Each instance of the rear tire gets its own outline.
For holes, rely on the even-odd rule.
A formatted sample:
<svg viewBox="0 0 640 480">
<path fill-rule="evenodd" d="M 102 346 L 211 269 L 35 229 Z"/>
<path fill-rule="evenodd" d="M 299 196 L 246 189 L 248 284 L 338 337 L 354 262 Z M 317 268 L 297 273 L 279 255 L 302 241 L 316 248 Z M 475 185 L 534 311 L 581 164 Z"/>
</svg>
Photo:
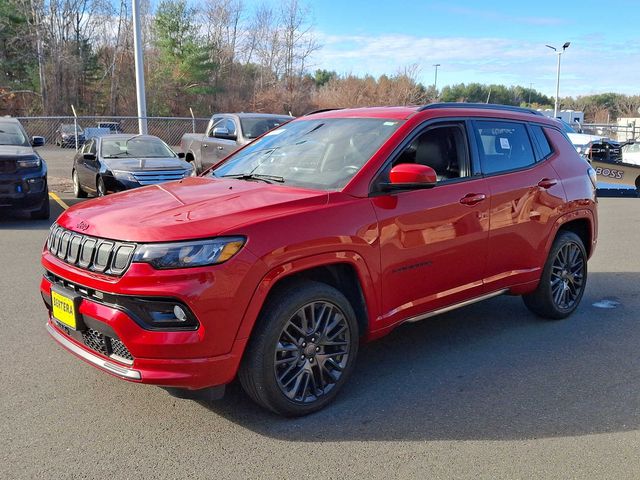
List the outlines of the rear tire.
<svg viewBox="0 0 640 480">
<path fill-rule="evenodd" d="M 244 355 L 239 372 L 239 380 L 246 393 L 259 405 L 281 415 L 293 417 L 306 415 L 321 409 L 333 400 L 352 373 L 357 355 L 359 339 L 358 325 L 354 311 L 346 297 L 333 287 L 319 282 L 304 281 L 281 288 L 272 295 L 264 306 Z"/>
<path fill-rule="evenodd" d="M 568 231 L 560 231 L 555 239 L 544 267 L 538 287 L 534 292 L 523 296 L 524 303 L 535 314 L 545 319 L 557 320 L 566 318 L 578 307 L 585 290 L 587 279 L 587 255 L 583 242 L 575 233 Z"/>
</svg>

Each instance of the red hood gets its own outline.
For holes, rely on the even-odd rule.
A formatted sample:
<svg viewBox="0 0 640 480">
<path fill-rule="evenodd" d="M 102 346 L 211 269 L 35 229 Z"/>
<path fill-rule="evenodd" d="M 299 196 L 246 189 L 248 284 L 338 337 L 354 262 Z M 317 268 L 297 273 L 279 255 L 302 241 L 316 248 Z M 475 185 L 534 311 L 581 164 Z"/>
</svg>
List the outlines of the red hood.
<svg viewBox="0 0 640 480">
<path fill-rule="evenodd" d="M 174 182 L 140 188 L 77 204 L 64 212 L 56 222 L 60 225 L 72 230 L 94 236 L 126 241 L 148 242 L 168 241 L 210 237 L 222 234 L 234 228 L 259 220 L 325 204 L 329 195 L 322 191 L 292 188 L 280 185 L 271 185 L 260 182 L 233 180 L 221 180 L 198 177 Z"/>
</svg>

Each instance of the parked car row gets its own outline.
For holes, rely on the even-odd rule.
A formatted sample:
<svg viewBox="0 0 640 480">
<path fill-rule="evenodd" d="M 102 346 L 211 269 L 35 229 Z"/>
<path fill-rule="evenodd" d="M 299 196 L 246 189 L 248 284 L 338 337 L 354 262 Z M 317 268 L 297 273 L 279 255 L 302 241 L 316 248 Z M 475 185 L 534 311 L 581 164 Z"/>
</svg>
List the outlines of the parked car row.
<svg viewBox="0 0 640 480">
<path fill-rule="evenodd" d="M 55 144 L 62 148 L 69 148 L 82 147 L 86 140 L 107 134 L 116 134 L 123 133 L 119 123 L 117 122 L 98 122 L 96 127 L 87 127 L 86 131 L 80 126 L 76 124 L 62 124 L 56 129 L 55 136 Z"/>
</svg>

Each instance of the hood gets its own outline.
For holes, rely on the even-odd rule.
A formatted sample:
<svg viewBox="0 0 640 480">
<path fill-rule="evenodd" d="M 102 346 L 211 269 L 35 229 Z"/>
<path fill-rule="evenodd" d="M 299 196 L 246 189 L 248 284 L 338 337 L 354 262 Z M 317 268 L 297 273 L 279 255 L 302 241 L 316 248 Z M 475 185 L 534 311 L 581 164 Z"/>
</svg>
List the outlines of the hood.
<svg viewBox="0 0 640 480">
<path fill-rule="evenodd" d="M 34 153 L 33 148 L 30 146 L 6 145 L 0 145 L 0 156 L 14 156 L 33 155 Z"/>
<path fill-rule="evenodd" d="M 295 188 L 250 181 L 213 179 L 208 177 L 192 177 L 184 180 L 139 188 L 80 203 L 66 210 L 56 222 L 63 227 L 93 236 L 125 241 L 146 242 L 172 241 L 213 237 L 250 223 L 326 204 L 328 200 L 328 192 Z M 235 230 L 234 234 L 243 234 Z"/>
<path fill-rule="evenodd" d="M 103 158 L 103 163 L 111 170 L 119 170 L 132 172 L 137 171 L 161 170 L 174 169 L 182 169 L 180 170 L 190 169 L 191 167 L 187 162 L 177 157 L 157 158 L 145 158 L 139 159 L 127 157 L 128 158 Z"/>
<path fill-rule="evenodd" d="M 574 146 L 585 146 L 592 142 L 598 142 L 603 140 L 612 141 L 605 137 L 601 136 L 584 134 L 576 133 L 567 133 L 570 139 Z"/>
</svg>

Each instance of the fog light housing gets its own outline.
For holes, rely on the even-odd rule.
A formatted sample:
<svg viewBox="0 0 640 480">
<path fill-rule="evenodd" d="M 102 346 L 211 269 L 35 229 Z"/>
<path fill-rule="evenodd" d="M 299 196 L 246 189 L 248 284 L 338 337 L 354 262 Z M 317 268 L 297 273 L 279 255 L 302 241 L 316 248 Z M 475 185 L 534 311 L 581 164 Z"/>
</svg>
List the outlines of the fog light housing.
<svg viewBox="0 0 640 480">
<path fill-rule="evenodd" d="M 187 306 L 175 299 L 164 299 L 136 298 L 130 297 L 124 298 L 120 297 L 118 302 L 121 307 L 135 320 L 147 329 L 154 330 L 195 330 L 200 326 L 195 316 Z"/>
</svg>

